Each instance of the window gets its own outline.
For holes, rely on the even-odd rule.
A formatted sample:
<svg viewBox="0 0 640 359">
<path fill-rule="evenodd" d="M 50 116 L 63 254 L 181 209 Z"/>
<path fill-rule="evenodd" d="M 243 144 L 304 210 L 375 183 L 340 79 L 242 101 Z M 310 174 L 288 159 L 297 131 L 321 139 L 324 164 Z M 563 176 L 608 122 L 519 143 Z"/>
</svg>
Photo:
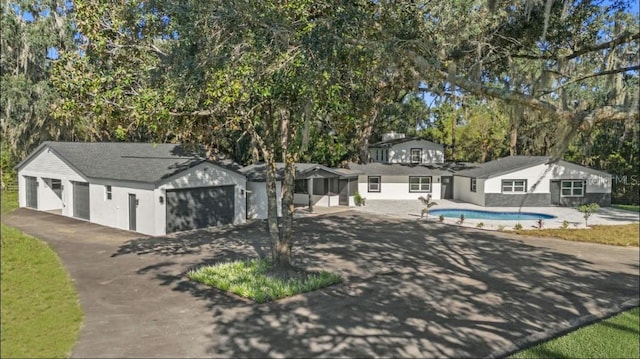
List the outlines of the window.
<svg viewBox="0 0 640 359">
<path fill-rule="evenodd" d="M 476 192 L 477 186 L 477 179 L 475 178 L 471 178 L 470 181 L 470 191 L 472 192 Z"/>
<path fill-rule="evenodd" d="M 306 179 L 297 179 L 296 181 L 295 179 L 295 184 L 294 193 L 308 194 L 308 180 Z"/>
<path fill-rule="evenodd" d="M 51 179 L 51 187 L 52 191 L 56 194 L 58 198 L 62 198 L 62 184 L 60 179 Z"/>
<path fill-rule="evenodd" d="M 422 149 L 418 148 L 412 148 L 410 153 L 411 153 L 410 159 L 411 163 L 421 163 L 422 153 Z"/>
<path fill-rule="evenodd" d="M 526 191 L 527 184 L 526 180 L 503 180 L 502 183 L 502 192 L 505 193 L 525 193 Z"/>
<path fill-rule="evenodd" d="M 568 180 L 566 181 L 561 181 L 561 197 L 584 197 L 584 180 Z"/>
<path fill-rule="evenodd" d="M 112 186 L 110 185 L 105 185 L 105 194 L 106 200 L 111 200 L 112 198 Z"/>
<path fill-rule="evenodd" d="M 381 177 L 377 176 L 373 176 L 375 177 L 368 177 L 368 192 L 380 192 L 381 190 Z"/>
<path fill-rule="evenodd" d="M 410 176 L 409 179 L 409 192 L 431 192 L 431 182 L 432 178 L 430 176 L 420 177 L 414 177 Z"/>
</svg>

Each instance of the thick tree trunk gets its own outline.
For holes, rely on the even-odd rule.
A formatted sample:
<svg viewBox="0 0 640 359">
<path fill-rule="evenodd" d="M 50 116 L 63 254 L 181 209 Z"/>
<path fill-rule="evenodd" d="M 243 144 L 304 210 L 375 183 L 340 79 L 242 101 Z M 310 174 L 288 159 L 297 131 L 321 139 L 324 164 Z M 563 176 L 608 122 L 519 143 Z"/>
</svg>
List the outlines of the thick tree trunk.
<svg viewBox="0 0 640 359">
<path fill-rule="evenodd" d="M 293 213 L 294 209 L 293 200 L 293 195 L 295 179 L 295 163 L 293 154 L 289 153 L 290 128 L 290 114 L 288 110 L 282 109 L 280 112 L 281 121 L 280 142 L 282 153 L 283 161 L 285 165 L 284 172 L 284 177 L 282 183 L 282 226 L 280 229 L 277 244 L 274 252 L 273 269 L 275 272 L 286 276 L 293 268 L 291 261 L 291 257 L 293 233 Z"/>
<path fill-rule="evenodd" d="M 379 113 L 378 108 L 378 104 L 381 102 L 382 98 L 379 94 L 374 99 L 373 105 L 368 114 L 368 117 L 365 122 L 365 125 L 361 131 L 359 132 L 358 143 L 359 158 L 358 159 L 360 164 L 365 164 L 369 162 L 369 152 L 368 147 L 370 138 Z"/>
<path fill-rule="evenodd" d="M 274 263 L 277 256 L 276 249 L 278 247 L 279 237 L 279 233 L 277 203 L 277 189 L 276 166 L 274 155 L 270 152 L 264 149 L 263 150 L 263 154 L 265 158 L 266 170 L 267 201 L 268 220 L 268 226 L 271 245 L 272 256 Z"/>
<path fill-rule="evenodd" d="M 518 129 L 516 124 L 512 124 L 510 132 L 510 146 L 509 144 L 510 155 L 513 156 L 517 155 L 517 145 L 518 133 Z"/>
</svg>

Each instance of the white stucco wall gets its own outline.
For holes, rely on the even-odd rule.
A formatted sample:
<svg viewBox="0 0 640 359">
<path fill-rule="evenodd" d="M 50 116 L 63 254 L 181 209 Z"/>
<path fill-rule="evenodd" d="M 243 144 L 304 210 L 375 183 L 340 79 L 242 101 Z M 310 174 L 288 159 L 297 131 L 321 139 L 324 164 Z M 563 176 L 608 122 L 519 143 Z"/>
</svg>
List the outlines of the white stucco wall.
<svg viewBox="0 0 640 359">
<path fill-rule="evenodd" d="M 487 179 L 485 183 L 484 193 L 502 193 L 502 180 L 508 180 L 523 179 L 527 180 L 527 191 L 530 193 L 550 193 L 550 180 L 575 179 L 582 179 L 587 181 L 587 185 L 586 189 L 587 193 L 609 193 L 611 190 L 611 176 L 602 174 L 561 160 L 559 163 L 549 166 L 543 164 L 536 166 Z"/>
<path fill-rule="evenodd" d="M 88 182 L 88 180 L 78 173 L 52 151 L 45 146 L 18 170 L 18 191 L 19 207 L 26 207 L 25 176 L 36 177 L 38 181 L 38 209 L 42 210 L 61 209 L 63 215 L 73 216 L 73 189 L 71 181 Z M 43 178 L 60 179 L 62 186 L 62 197 L 60 200 L 44 182 Z"/>
<path fill-rule="evenodd" d="M 454 200 L 462 201 L 479 205 L 483 206 L 485 205 L 484 188 L 485 183 L 484 179 L 476 179 L 476 192 L 471 192 L 470 187 L 470 178 L 458 176 L 454 176 L 453 184 L 454 186 L 453 192 L 454 196 Z"/>
<path fill-rule="evenodd" d="M 246 196 L 247 184 L 246 179 L 242 174 L 227 170 L 211 163 L 204 162 L 178 174 L 178 175 L 170 177 L 160 183 L 155 191 L 155 204 L 156 232 L 166 233 L 166 190 L 199 187 L 224 186 L 234 185 L 234 224 L 240 224 L 246 222 Z M 165 198 L 162 204 L 158 201 L 161 195 Z"/>
<path fill-rule="evenodd" d="M 431 192 L 409 192 L 409 175 L 399 176 L 381 176 L 381 183 L 380 192 L 369 192 L 368 187 L 368 175 L 361 175 L 358 179 L 358 191 L 360 195 L 368 200 L 391 200 L 396 199 L 401 200 L 416 199 L 421 196 L 426 196 L 430 194 L 434 200 L 441 199 L 441 189 L 440 176 L 432 176 Z"/>
<path fill-rule="evenodd" d="M 160 235 L 165 233 L 164 230 L 158 230 L 157 225 L 158 219 L 155 212 L 158 202 L 154 194 L 154 184 L 124 181 L 95 179 L 89 184 L 90 200 L 90 217 L 91 222 L 120 229 L 129 230 L 129 194 L 135 194 L 138 201 L 138 205 L 136 209 L 136 232 L 152 235 Z M 111 184 L 112 196 L 112 200 L 107 200 L 105 186 Z"/>
<path fill-rule="evenodd" d="M 422 148 L 422 156 L 421 163 L 425 164 L 434 163 L 444 163 L 444 150 L 442 145 L 424 140 L 414 140 L 396 144 L 389 149 L 389 154 L 388 163 L 411 163 L 411 148 Z"/>
<path fill-rule="evenodd" d="M 247 190 L 251 192 L 249 199 L 248 210 L 248 217 L 254 219 L 266 219 L 268 215 L 267 203 L 268 199 L 267 197 L 266 182 L 255 182 L 247 181 Z M 281 182 L 276 182 L 276 193 L 278 205 L 278 216 L 282 216 L 282 203 Z"/>
</svg>

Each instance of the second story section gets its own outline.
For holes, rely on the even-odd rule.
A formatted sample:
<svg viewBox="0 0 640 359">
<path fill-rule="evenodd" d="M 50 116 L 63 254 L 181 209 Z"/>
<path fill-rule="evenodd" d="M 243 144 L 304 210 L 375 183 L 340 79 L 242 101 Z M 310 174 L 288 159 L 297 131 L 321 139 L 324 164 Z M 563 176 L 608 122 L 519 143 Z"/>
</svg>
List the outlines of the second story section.
<svg viewBox="0 0 640 359">
<path fill-rule="evenodd" d="M 439 164 L 444 163 L 444 149 L 442 145 L 426 140 L 418 138 L 406 138 L 404 134 L 391 132 L 383 135 L 383 141 L 369 145 L 370 162 L 385 163 L 420 164 Z"/>
</svg>

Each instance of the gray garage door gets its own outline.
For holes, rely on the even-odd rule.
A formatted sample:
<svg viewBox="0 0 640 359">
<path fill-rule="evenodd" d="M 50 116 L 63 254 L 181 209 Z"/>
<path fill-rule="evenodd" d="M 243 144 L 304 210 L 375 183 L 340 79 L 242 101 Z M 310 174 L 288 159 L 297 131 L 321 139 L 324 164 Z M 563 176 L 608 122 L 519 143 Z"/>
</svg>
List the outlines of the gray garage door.
<svg viewBox="0 0 640 359">
<path fill-rule="evenodd" d="M 37 194 L 38 190 L 38 183 L 36 177 L 25 176 L 26 198 L 26 206 L 31 208 L 38 209 L 38 198 Z"/>
<path fill-rule="evenodd" d="M 74 217 L 79 218 L 90 220 L 90 205 L 89 184 L 80 182 L 73 182 L 73 213 Z"/>
<path fill-rule="evenodd" d="M 169 190 L 166 193 L 166 233 L 214 226 L 233 223 L 235 209 L 234 190 L 234 186 L 219 186 L 217 187 L 209 187 Z"/>
</svg>

